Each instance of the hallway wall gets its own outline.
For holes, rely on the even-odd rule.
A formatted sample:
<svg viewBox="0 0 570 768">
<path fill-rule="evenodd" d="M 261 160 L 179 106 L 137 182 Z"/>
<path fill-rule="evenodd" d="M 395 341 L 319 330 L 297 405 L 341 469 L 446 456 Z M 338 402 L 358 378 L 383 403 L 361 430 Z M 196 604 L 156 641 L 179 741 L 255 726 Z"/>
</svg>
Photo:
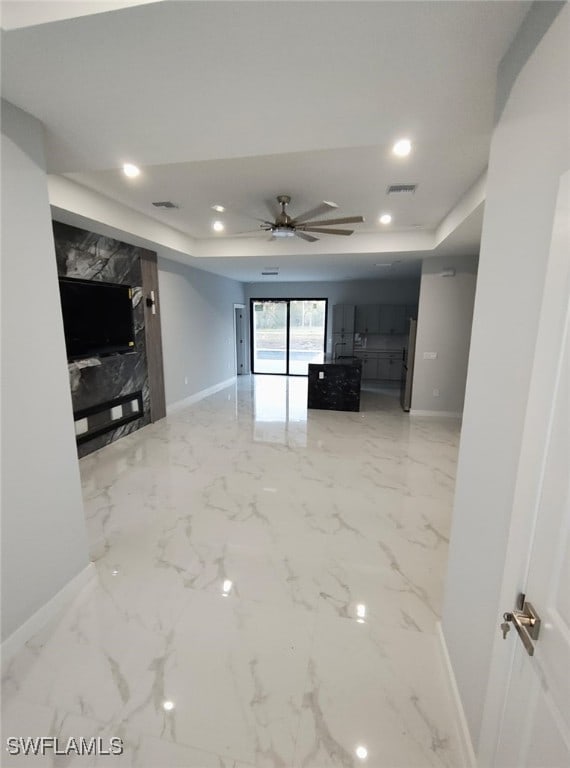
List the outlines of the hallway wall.
<svg viewBox="0 0 570 768">
<path fill-rule="evenodd" d="M 570 71 L 568 40 L 570 10 L 566 4 L 544 36 L 543 15 L 552 17 L 551 3 L 535 3 L 499 70 L 499 94 L 510 91 L 492 139 L 467 385 L 443 617 L 443 629 L 474 746 L 479 738 L 493 643 L 503 607 L 498 605 L 503 574 L 516 477 L 558 187 L 561 175 L 570 165 L 567 79 L 560 74 Z M 510 88 L 502 81 L 512 76 L 511 60 L 519 57 L 521 48 L 529 54 L 528 40 L 534 33 L 536 48 Z"/>
<path fill-rule="evenodd" d="M 72 408 L 43 150 L 43 129 L 38 120 L 2 100 L 2 527 L 2 640 L 8 637 L 88 565 L 87 541 L 73 423 Z"/>
</svg>

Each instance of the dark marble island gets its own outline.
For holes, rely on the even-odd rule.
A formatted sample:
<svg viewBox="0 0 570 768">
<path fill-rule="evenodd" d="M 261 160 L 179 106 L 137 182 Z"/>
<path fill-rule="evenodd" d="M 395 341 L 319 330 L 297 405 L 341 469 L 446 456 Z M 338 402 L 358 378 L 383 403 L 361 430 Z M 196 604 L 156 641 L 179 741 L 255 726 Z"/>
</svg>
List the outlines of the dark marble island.
<svg viewBox="0 0 570 768">
<path fill-rule="evenodd" d="M 343 359 L 339 358 L 335 362 L 319 364 L 309 364 L 308 383 L 308 408 L 347 411 L 359 411 L 362 369 L 362 361 L 354 358 Z"/>
</svg>

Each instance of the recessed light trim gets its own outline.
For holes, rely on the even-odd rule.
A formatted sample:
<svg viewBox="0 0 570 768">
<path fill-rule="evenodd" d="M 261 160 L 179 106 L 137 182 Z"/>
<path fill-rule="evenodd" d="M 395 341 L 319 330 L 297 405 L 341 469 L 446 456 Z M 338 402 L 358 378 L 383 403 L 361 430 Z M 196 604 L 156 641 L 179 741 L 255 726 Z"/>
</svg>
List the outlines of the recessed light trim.
<svg viewBox="0 0 570 768">
<path fill-rule="evenodd" d="M 223 213 L 226 210 L 224 206 L 219 204 L 215 204 L 211 206 L 212 210 L 213 210 L 219 213 Z"/>
<path fill-rule="evenodd" d="M 388 213 L 385 213 L 380 216 L 379 220 L 381 224 L 386 225 L 390 224 L 392 221 L 392 215 Z"/>
<path fill-rule="evenodd" d="M 212 229 L 216 232 L 220 232 L 224 231 L 225 228 L 223 222 L 219 220 L 215 220 L 212 225 Z"/>
<path fill-rule="evenodd" d="M 401 138 L 394 143 L 392 150 L 393 154 L 399 157 L 405 157 L 409 155 L 412 148 L 412 144 L 410 140 L 406 138 Z"/>
<path fill-rule="evenodd" d="M 139 176 L 141 172 L 139 167 L 131 163 L 125 163 L 122 168 L 123 172 L 127 177 L 132 178 Z"/>
</svg>

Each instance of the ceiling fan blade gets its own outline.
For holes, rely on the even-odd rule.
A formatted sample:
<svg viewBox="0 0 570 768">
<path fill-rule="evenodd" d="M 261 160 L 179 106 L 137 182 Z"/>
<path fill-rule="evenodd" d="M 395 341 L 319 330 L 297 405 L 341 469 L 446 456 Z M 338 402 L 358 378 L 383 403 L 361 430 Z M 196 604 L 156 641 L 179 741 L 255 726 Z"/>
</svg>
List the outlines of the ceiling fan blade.
<svg viewBox="0 0 570 768">
<path fill-rule="evenodd" d="M 314 232 L 326 234 L 338 235 L 342 235 L 347 236 L 353 234 L 354 230 L 347 230 L 343 229 L 339 230 L 326 228 L 315 227 L 311 227 L 300 231 L 305 232 Z"/>
<path fill-rule="evenodd" d="M 323 201 L 320 205 L 297 216 L 293 218 L 293 223 L 298 223 L 306 221 L 310 219 L 311 217 L 323 215 L 331 210 L 338 208 L 338 205 L 333 202 Z"/>
<path fill-rule="evenodd" d="M 364 217 L 360 216 L 352 216 L 348 217 L 333 219 L 324 219 L 317 221 L 312 221 L 304 222 L 300 224 L 300 228 L 304 228 L 308 226 L 332 225 L 341 224 L 360 223 L 364 222 Z"/>
<path fill-rule="evenodd" d="M 230 207 L 226 207 L 226 211 L 231 214 L 239 215 L 252 220 L 257 221 L 270 226 L 274 226 L 274 221 L 271 221 L 254 216 L 249 213 L 237 208 Z"/>
<path fill-rule="evenodd" d="M 232 237 L 236 237 L 240 236 L 245 237 L 249 237 L 257 235 L 266 235 L 269 230 L 261 228 L 257 230 L 243 231 L 232 233 L 228 236 Z"/>
<path fill-rule="evenodd" d="M 300 238 L 309 242 L 319 241 L 317 240 L 320 238 L 315 237 L 304 232 L 299 230 L 295 230 L 295 235 Z"/>
</svg>

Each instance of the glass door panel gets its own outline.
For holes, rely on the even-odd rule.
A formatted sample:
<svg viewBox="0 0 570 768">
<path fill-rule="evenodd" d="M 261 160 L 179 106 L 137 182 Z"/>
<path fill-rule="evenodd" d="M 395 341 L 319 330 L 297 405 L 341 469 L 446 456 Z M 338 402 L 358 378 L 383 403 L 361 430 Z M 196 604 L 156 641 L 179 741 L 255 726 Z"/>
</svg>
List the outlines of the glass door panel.
<svg viewBox="0 0 570 768">
<path fill-rule="evenodd" d="M 289 352 L 288 357 L 289 366 L 288 373 L 294 375 L 308 375 L 308 363 L 324 363 L 325 334 L 326 300 L 290 300 Z"/>
<path fill-rule="evenodd" d="M 287 374 L 287 301 L 264 301 L 253 300 L 252 305 L 252 325 L 253 373 Z"/>
</svg>

